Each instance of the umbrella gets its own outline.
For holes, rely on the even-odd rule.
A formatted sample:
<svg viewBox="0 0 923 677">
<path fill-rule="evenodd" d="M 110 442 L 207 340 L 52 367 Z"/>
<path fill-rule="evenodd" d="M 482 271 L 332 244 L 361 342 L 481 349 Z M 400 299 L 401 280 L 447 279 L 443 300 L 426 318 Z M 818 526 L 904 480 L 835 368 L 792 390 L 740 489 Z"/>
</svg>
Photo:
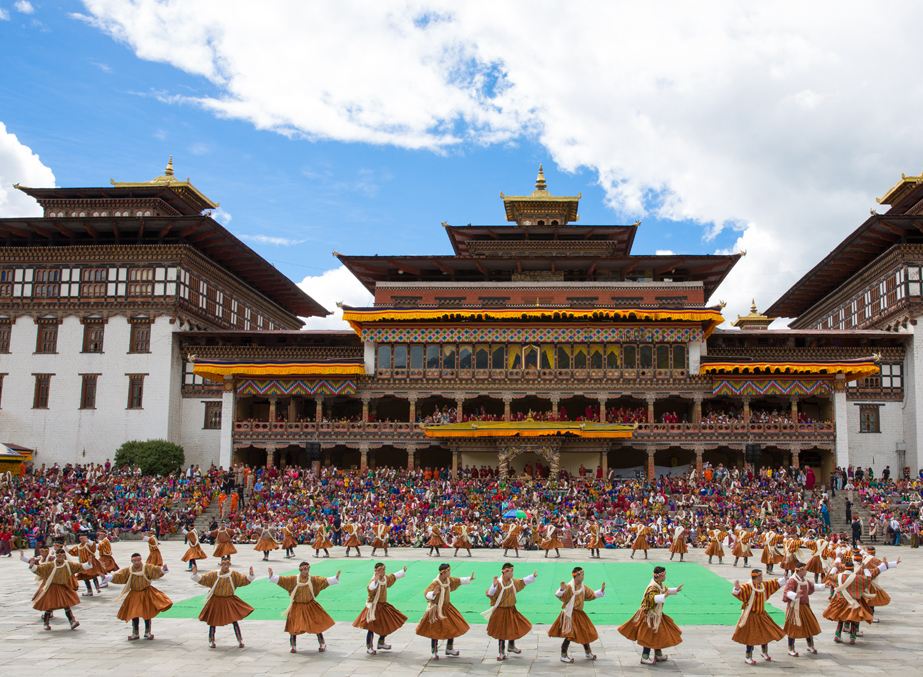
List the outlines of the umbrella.
<svg viewBox="0 0 923 677">
<path fill-rule="evenodd" d="M 531 515 L 524 511 L 520 510 L 510 510 L 503 514 L 503 518 L 531 518 Z"/>
</svg>

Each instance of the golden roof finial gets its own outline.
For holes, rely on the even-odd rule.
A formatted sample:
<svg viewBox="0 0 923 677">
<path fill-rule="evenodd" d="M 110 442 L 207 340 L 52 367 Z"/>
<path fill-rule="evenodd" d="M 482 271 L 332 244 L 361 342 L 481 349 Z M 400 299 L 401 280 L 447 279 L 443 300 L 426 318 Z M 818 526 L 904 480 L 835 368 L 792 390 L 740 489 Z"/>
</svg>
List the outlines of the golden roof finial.
<svg viewBox="0 0 923 677">
<path fill-rule="evenodd" d="M 752 299 L 751 308 L 751 313 L 756 314 L 757 312 L 757 308 L 755 303 L 755 299 L 756 298 Z"/>
<path fill-rule="evenodd" d="M 547 191 L 546 183 L 543 172 L 543 167 L 541 163 L 540 165 L 536 182 L 535 187 L 537 191 Z"/>
<path fill-rule="evenodd" d="M 169 159 L 168 164 L 164 172 L 165 176 L 173 176 L 174 174 L 172 155 L 171 155 Z"/>
</svg>

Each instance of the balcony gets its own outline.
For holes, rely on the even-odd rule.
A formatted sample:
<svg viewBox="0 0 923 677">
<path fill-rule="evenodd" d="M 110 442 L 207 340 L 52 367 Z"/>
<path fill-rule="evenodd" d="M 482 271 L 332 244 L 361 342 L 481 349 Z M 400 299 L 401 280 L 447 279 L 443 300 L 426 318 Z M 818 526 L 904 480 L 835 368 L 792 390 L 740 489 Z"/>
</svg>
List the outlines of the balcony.
<svg viewBox="0 0 923 677">
<path fill-rule="evenodd" d="M 290 423 L 286 422 L 248 421 L 234 421 L 233 432 L 235 438 L 278 440 L 310 440 L 318 438 L 341 439 L 346 438 L 355 439 L 389 437 L 401 438 L 414 437 L 424 438 L 422 431 L 409 422 L 376 422 L 372 423 L 350 422 L 317 423 L 308 421 Z"/>
<path fill-rule="evenodd" d="M 833 439 L 835 432 L 834 425 L 829 423 L 758 423 L 732 422 L 730 423 L 644 423 L 638 424 L 634 434 L 635 439 L 683 437 L 718 438 L 752 438 L 757 441 L 762 438 L 776 438 L 780 437 L 793 438 L 801 437 L 808 438 L 822 438 Z"/>
</svg>

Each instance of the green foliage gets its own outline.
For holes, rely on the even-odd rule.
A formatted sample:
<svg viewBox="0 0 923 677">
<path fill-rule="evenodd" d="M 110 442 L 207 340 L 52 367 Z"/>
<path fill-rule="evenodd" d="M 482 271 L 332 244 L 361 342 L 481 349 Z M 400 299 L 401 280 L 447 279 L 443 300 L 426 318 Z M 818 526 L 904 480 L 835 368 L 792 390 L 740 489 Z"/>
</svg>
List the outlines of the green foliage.
<svg viewBox="0 0 923 677">
<path fill-rule="evenodd" d="M 166 440 L 156 440 L 140 441 L 134 440 L 124 442 L 115 454 L 115 463 L 116 467 L 131 466 L 139 466 L 143 475 L 153 475 L 166 476 L 183 467 L 185 463 L 184 448 Z"/>
</svg>

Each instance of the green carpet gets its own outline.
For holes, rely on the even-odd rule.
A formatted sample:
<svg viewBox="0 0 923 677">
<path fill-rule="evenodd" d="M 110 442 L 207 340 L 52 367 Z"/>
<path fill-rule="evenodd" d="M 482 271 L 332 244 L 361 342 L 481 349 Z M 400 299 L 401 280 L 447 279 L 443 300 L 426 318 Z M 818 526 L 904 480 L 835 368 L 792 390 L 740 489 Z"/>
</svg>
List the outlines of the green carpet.
<svg viewBox="0 0 923 677">
<path fill-rule="evenodd" d="M 672 588 L 684 583 L 683 591 L 667 600 L 665 611 L 680 625 L 733 625 L 739 620 L 740 604 L 731 594 L 731 584 L 697 563 L 667 563 L 667 584 Z M 597 590 L 606 581 L 606 596 L 586 604 L 585 610 L 596 625 L 621 625 L 637 611 L 644 590 L 651 579 L 655 562 L 608 563 L 602 562 L 582 562 L 586 572 L 585 583 Z M 311 575 L 333 576 L 341 568 L 341 584 L 329 587 L 318 595 L 318 601 L 335 620 L 352 622 L 366 603 L 366 587 L 371 578 L 373 561 L 369 558 L 320 561 L 312 564 Z M 574 563 L 542 562 L 531 566 L 521 564 L 516 567 L 516 577 L 523 577 L 538 569 L 537 581 L 518 594 L 517 607 L 533 624 L 552 624 L 562 607 L 554 594 L 562 581 L 569 581 Z M 407 575 L 388 590 L 388 600 L 416 624 L 427 606 L 423 591 L 438 573 L 438 563 L 434 561 L 386 561 L 389 573 L 407 565 Z M 480 613 L 490 605 L 485 593 L 500 568 L 499 563 L 467 562 L 462 558 L 444 560 L 453 565 L 452 575 L 467 576 L 474 570 L 476 581 L 452 593 L 452 602 L 470 624 L 485 624 Z M 248 586 L 238 589 L 238 595 L 256 609 L 248 618 L 260 620 L 279 620 L 288 603 L 288 593 L 265 578 L 265 569 L 257 569 L 257 574 L 262 576 Z M 187 600 L 175 602 L 173 608 L 161 616 L 168 618 L 196 618 L 201 610 L 205 594 Z M 273 571 L 278 574 L 293 574 L 298 572 L 276 562 Z M 784 621 L 784 613 L 770 608 L 771 616 L 780 624 Z"/>
</svg>

